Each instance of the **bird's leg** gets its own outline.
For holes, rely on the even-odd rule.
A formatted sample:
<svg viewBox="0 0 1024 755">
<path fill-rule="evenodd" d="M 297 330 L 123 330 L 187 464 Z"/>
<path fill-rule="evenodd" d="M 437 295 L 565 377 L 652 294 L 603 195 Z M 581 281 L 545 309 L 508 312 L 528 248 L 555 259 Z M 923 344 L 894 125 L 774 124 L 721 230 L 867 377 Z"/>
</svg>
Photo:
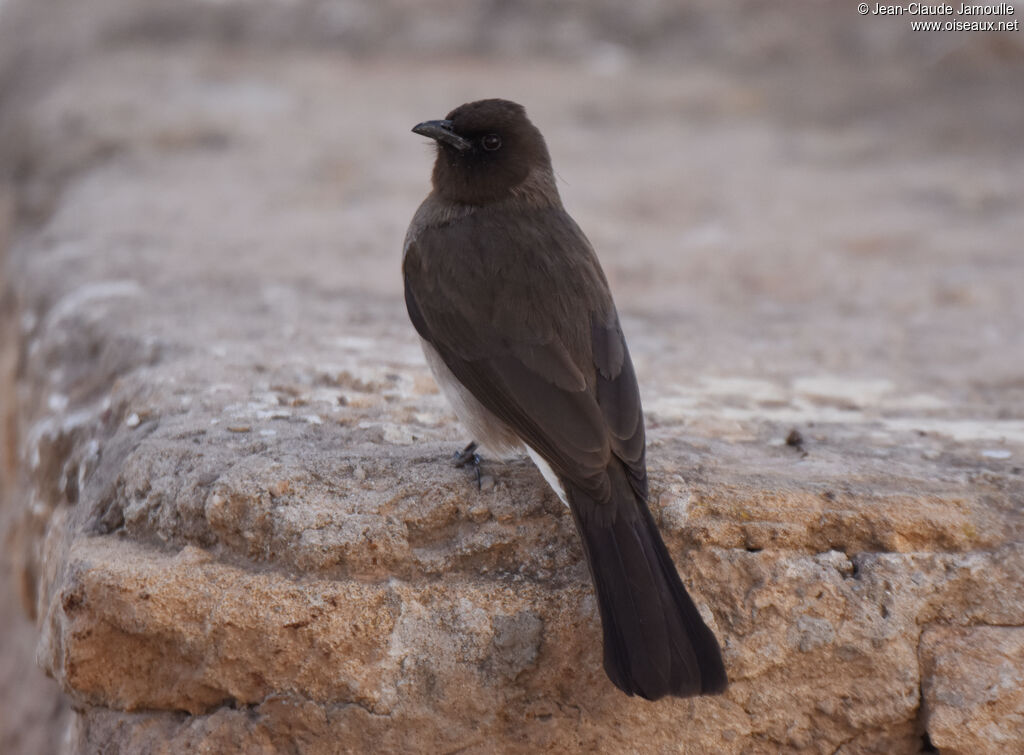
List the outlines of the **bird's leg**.
<svg viewBox="0 0 1024 755">
<path fill-rule="evenodd" d="M 478 445 L 476 441 L 472 441 L 460 452 L 454 453 L 455 466 L 459 468 L 463 467 L 470 463 L 473 467 L 475 472 L 476 480 L 479 490 L 481 487 L 481 467 L 482 458 L 476 451 Z"/>
<path fill-rule="evenodd" d="M 454 455 L 455 466 L 460 468 L 470 463 L 478 464 L 480 459 L 479 455 L 475 452 L 479 444 L 475 441 L 471 441 L 461 452 L 456 452 Z"/>
</svg>

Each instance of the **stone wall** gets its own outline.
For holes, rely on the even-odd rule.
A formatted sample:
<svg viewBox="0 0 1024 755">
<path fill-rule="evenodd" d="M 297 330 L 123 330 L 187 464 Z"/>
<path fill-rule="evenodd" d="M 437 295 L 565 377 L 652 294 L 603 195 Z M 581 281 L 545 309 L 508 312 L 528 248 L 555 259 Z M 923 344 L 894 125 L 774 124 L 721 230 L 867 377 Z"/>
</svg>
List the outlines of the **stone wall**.
<svg viewBox="0 0 1024 755">
<path fill-rule="evenodd" d="M 1007 96 L 1023 71 L 1016 37 L 911 38 L 884 19 L 853 19 L 796 2 L 771 15 L 654 3 L 620 21 L 614 6 L 488 5 L 461 16 L 401 4 L 136 3 L 8 3 L 0 9 L 3 298 L 0 313 L 2 612 L 0 751 L 89 753 L 458 751 L 757 752 L 1009 752 L 1024 739 L 1024 345 L 1021 99 Z M 487 463 L 481 487 L 447 460 L 466 440 L 432 383 L 404 312 L 398 270 L 403 229 L 427 187 L 431 153 L 408 128 L 470 98 L 498 95 L 522 101 L 547 136 L 566 203 L 599 250 L 622 312 L 648 415 L 653 511 L 690 590 L 722 643 L 732 686 L 724 697 L 651 703 L 621 696 L 601 671 L 598 613 L 569 516 L 528 462 Z"/>
</svg>

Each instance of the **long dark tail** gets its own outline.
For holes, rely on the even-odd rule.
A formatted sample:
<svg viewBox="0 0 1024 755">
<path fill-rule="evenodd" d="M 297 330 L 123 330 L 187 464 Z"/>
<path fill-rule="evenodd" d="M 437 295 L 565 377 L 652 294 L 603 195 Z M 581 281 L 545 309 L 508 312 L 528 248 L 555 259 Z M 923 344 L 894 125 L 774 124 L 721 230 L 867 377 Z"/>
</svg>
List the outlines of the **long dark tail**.
<svg viewBox="0 0 1024 755">
<path fill-rule="evenodd" d="M 580 489 L 563 480 L 595 586 L 604 633 L 604 666 L 609 679 L 624 692 L 654 701 L 669 694 L 682 697 L 722 693 L 728 683 L 718 643 L 688 595 L 645 502 L 629 487 L 623 470 L 615 463 L 609 468 L 613 491 L 611 503 L 597 503 Z"/>
</svg>

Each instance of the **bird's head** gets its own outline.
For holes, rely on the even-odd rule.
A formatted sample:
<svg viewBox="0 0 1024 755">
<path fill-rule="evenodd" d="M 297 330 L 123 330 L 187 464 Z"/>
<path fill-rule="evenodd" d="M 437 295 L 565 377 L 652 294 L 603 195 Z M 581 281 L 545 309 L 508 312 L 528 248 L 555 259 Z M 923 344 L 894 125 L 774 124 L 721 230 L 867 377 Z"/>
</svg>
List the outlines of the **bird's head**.
<svg viewBox="0 0 1024 755">
<path fill-rule="evenodd" d="M 415 126 L 412 132 L 435 139 L 438 149 L 433 175 L 434 190 L 444 199 L 464 204 L 483 205 L 506 199 L 530 180 L 554 187 L 549 156 L 545 142 L 540 132 L 530 121 L 521 105 L 503 99 L 488 99 L 464 104 L 450 112 L 444 120 L 426 121 Z"/>
</svg>

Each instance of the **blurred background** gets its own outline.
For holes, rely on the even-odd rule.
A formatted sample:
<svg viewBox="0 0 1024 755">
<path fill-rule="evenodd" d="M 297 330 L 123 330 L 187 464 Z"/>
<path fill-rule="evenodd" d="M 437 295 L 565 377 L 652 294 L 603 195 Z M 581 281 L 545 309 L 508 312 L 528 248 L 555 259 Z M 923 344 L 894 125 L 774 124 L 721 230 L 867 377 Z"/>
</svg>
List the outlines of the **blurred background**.
<svg viewBox="0 0 1024 755">
<path fill-rule="evenodd" d="M 19 281 L 53 273 L 33 264 L 33 254 L 65 255 L 68 280 L 99 264 L 109 275 L 146 276 L 156 291 L 212 290 L 240 296 L 269 282 L 332 297 L 384 299 L 403 329 L 398 269 L 404 227 L 429 186 L 430 148 L 408 130 L 468 100 L 499 96 L 522 102 L 549 142 L 565 203 L 594 243 L 611 280 L 642 375 L 670 375 L 685 385 L 708 377 L 775 380 L 788 390 L 799 376 L 840 373 L 889 396 L 888 412 L 924 411 L 933 422 L 967 415 L 979 422 L 1024 420 L 1024 142 L 1024 35 L 1020 32 L 912 31 L 910 18 L 858 14 L 855 2 L 698 2 L 585 0 L 364 0 L 0 0 L 0 251 L 31 238 L 17 262 Z M 33 666 L 34 631 L 22 616 L 6 564 L 0 595 L 0 752 L 54 752 L 67 706 Z"/>
<path fill-rule="evenodd" d="M 182 190 L 211 193 L 211 174 L 236 183 L 208 197 L 209 216 L 191 217 L 212 238 L 262 223 L 244 254 L 255 262 L 306 236 L 297 265 L 284 274 L 339 283 L 358 277 L 361 287 L 393 294 L 399 281 L 380 256 L 399 247 L 405 224 L 426 188 L 430 152 L 407 128 L 471 99 L 500 95 L 523 103 L 549 140 L 565 203 L 591 237 L 622 294 L 649 313 L 701 314 L 720 308 L 759 311 L 758 328 L 795 303 L 869 312 L 883 307 L 908 313 L 969 299 L 996 312 L 1017 299 L 1009 281 L 1021 271 L 1017 247 L 1021 218 L 1019 130 L 1023 122 L 1024 35 L 1018 32 L 928 32 L 911 30 L 911 17 L 860 16 L 854 3 L 638 2 L 346 2 L 340 0 L 4 1 L 0 14 L 4 167 L 16 187 L 17 218 L 40 223 L 51 213 L 66 177 L 94 165 L 159 154 L 206 160 L 207 170 L 180 177 Z M 900 346 L 932 353 L 939 343 L 920 332 Z M 26 115 L 47 111 L 49 133 Z M 958 329 L 954 312 L 938 340 Z"/>
</svg>

